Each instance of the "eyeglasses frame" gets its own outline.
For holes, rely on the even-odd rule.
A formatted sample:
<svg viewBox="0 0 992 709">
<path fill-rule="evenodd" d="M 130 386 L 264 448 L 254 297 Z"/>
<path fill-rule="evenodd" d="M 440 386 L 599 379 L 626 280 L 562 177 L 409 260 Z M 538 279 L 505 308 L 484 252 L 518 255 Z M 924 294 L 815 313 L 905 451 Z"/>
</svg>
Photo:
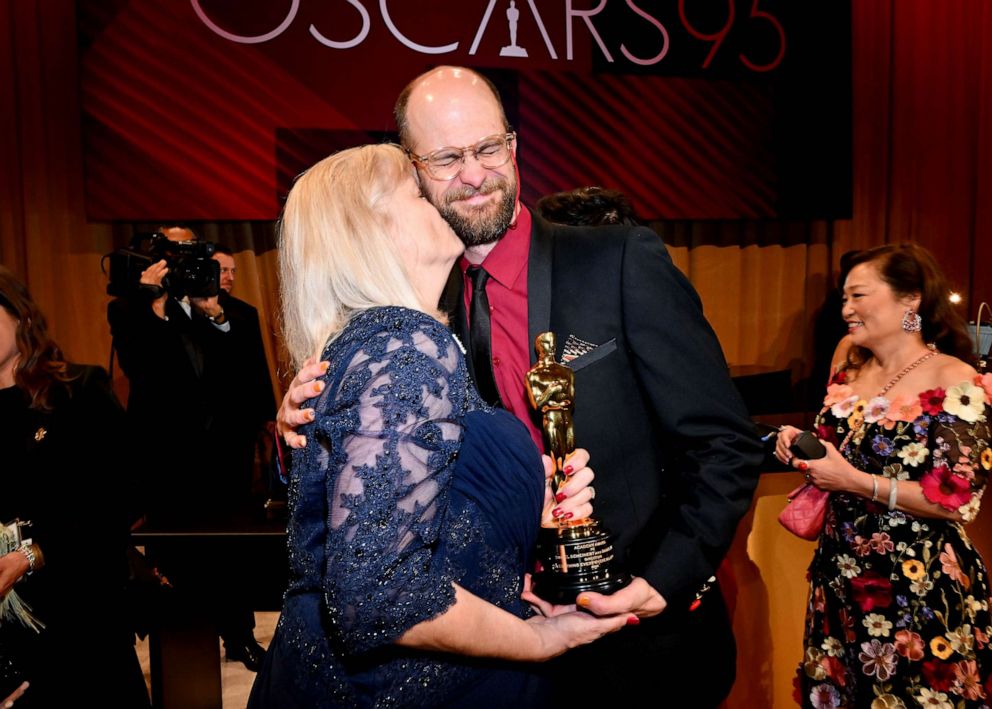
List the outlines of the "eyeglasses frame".
<svg viewBox="0 0 992 709">
<path fill-rule="evenodd" d="M 446 182 L 454 180 L 464 168 L 467 154 L 471 152 L 474 159 L 478 162 L 478 146 L 492 139 L 501 138 L 506 142 L 507 158 L 503 163 L 485 169 L 495 169 L 504 165 L 509 161 L 512 155 L 512 144 L 516 139 L 517 135 L 515 131 L 509 130 L 504 133 L 493 134 L 482 138 L 472 145 L 463 147 L 443 146 L 424 155 L 415 155 L 410 148 L 403 148 L 407 156 L 414 164 L 422 165 L 429 176 L 433 179 Z M 444 178 L 434 175 L 430 166 L 430 158 L 438 153 L 446 150 L 457 151 L 462 154 L 458 161 L 460 166 L 456 172 L 449 177 Z"/>
</svg>

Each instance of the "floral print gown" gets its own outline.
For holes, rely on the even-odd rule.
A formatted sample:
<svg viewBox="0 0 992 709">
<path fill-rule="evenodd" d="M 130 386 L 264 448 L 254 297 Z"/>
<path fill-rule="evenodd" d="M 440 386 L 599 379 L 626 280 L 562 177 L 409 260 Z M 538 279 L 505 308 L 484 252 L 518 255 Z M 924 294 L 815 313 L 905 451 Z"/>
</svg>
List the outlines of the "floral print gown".
<svg viewBox="0 0 992 709">
<path fill-rule="evenodd" d="M 845 492 L 831 495 L 826 523 L 809 569 L 811 590 L 807 608 L 803 659 L 798 670 L 798 699 L 804 706 L 885 709 L 922 706 L 950 708 L 992 706 L 992 622 L 986 566 L 960 523 L 887 510 L 888 482 L 880 482 L 878 502 Z M 817 435 L 834 443 L 855 468 L 881 477 L 920 482 L 925 498 L 971 521 L 976 516 L 992 462 L 989 445 L 989 408 L 992 374 L 946 389 L 929 390 L 913 397 L 858 399 L 841 372 L 834 378 L 817 421 Z"/>
</svg>

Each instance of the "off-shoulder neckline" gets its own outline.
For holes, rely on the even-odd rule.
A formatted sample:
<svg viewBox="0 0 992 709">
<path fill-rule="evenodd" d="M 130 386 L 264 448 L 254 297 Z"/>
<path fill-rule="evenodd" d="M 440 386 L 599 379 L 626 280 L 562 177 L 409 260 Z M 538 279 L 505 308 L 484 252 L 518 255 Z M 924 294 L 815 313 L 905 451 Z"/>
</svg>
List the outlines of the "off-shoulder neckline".
<svg viewBox="0 0 992 709">
<path fill-rule="evenodd" d="M 834 382 L 828 385 L 828 392 L 826 398 L 830 396 L 830 389 L 835 386 L 845 386 L 851 388 L 851 395 L 857 396 L 859 401 L 862 400 L 870 402 L 880 398 L 892 403 L 891 402 L 900 397 L 919 397 L 927 393 L 941 390 L 945 393 L 951 389 L 955 388 L 959 389 L 965 385 L 976 388 L 984 391 L 982 385 L 973 380 L 965 379 L 951 386 L 945 387 L 941 387 L 937 386 L 915 392 L 911 394 L 897 394 L 896 396 L 886 395 L 879 395 L 868 397 L 858 394 L 851 385 L 845 382 Z M 986 402 L 990 404 L 990 395 L 986 391 Z"/>
</svg>

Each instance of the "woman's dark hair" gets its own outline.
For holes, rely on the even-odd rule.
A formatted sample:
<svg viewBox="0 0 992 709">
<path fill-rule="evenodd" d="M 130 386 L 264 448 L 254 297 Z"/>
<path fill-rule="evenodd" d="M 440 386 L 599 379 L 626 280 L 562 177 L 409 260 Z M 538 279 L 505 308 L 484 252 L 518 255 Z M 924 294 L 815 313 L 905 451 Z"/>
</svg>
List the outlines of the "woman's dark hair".
<svg viewBox="0 0 992 709">
<path fill-rule="evenodd" d="M 0 265 L 0 304 L 16 322 L 15 341 L 20 356 L 14 371 L 14 383 L 28 396 L 31 408 L 47 411 L 51 410 L 53 385 L 63 385 L 72 379 L 67 370 L 68 365 L 59 347 L 48 335 L 45 318 L 25 287 L 10 270 Z"/>
<path fill-rule="evenodd" d="M 918 314 L 922 321 L 922 335 L 924 342 L 935 344 L 940 352 L 956 357 L 974 366 L 976 360 L 972 341 L 968 334 L 966 322 L 949 300 L 950 289 L 947 280 L 933 256 L 927 249 L 912 243 L 880 246 L 860 252 L 852 257 L 848 266 L 848 272 L 858 265 L 870 263 L 898 297 L 920 295 Z M 871 352 L 865 348 L 854 346 L 848 354 L 848 368 L 858 369 L 872 357 Z"/>
</svg>

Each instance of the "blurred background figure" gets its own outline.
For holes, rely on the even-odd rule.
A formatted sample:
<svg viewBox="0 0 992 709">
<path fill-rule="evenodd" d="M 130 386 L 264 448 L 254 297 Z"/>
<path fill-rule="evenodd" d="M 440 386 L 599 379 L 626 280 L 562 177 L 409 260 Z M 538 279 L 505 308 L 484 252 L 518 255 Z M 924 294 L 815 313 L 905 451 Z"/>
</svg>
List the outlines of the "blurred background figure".
<svg viewBox="0 0 992 709">
<path fill-rule="evenodd" d="M 8 596 L 13 588 L 43 627 L 36 629 L 19 617 L 7 615 L 0 620 L 0 695 L 5 698 L 25 679 L 31 683 L 17 707 L 80 706 L 82 697 L 96 697 L 111 706 L 148 707 L 148 696 L 133 646 L 134 636 L 122 614 L 127 568 L 125 553 L 129 521 L 125 506 L 131 487 L 124 414 L 103 368 L 70 364 L 48 335 L 45 319 L 22 283 L 8 270 L 0 265 L 0 419 L 5 423 L 0 428 L 0 523 L 31 522 L 21 529 L 31 542 L 0 557 L 0 599 Z"/>
<path fill-rule="evenodd" d="M 226 465 L 230 466 L 231 494 L 247 494 L 252 490 L 255 450 L 262 450 L 261 461 L 267 461 L 270 457 L 271 435 L 274 431 L 275 402 L 269 369 L 264 348 L 259 316 L 255 307 L 233 295 L 237 271 L 232 250 L 217 243 L 212 258 L 220 265 L 219 304 L 231 324 L 229 356 L 224 369 L 225 378 L 229 384 L 226 388 L 226 414 L 221 422 L 225 429 Z"/>
<path fill-rule="evenodd" d="M 543 218 L 555 223 L 578 226 L 594 226 L 615 224 L 633 226 L 642 224 L 628 198 L 621 191 L 595 186 L 591 186 L 551 194 L 543 197 L 536 203 L 536 210 Z"/>
</svg>

